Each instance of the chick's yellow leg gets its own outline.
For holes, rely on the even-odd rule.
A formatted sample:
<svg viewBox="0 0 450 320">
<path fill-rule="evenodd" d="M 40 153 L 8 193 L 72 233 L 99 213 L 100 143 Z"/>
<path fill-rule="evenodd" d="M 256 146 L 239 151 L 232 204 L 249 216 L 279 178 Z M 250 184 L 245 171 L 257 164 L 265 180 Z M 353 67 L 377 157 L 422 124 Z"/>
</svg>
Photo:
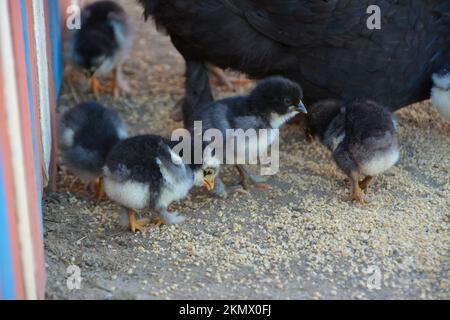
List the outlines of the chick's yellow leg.
<svg viewBox="0 0 450 320">
<path fill-rule="evenodd" d="M 148 225 L 148 219 L 142 219 L 138 221 L 136 218 L 136 212 L 130 209 L 128 212 L 129 223 L 130 229 L 133 233 L 137 231 L 144 231 L 146 228 L 147 223 Z"/>
<path fill-rule="evenodd" d="M 165 224 L 164 220 L 160 217 L 158 217 L 153 221 L 155 222 L 153 222 L 155 226 L 159 227 Z"/>
<path fill-rule="evenodd" d="M 119 97 L 120 92 L 119 91 L 118 74 L 119 70 L 117 68 L 113 70 L 113 76 L 111 84 L 111 89 L 113 97 L 113 100 L 117 100 Z"/>
<path fill-rule="evenodd" d="M 352 201 L 356 201 L 362 204 L 366 204 L 367 202 L 361 189 L 359 183 L 358 179 L 354 179 L 353 177 L 352 182 L 352 189 L 353 187 L 351 199 Z"/>
<path fill-rule="evenodd" d="M 372 176 L 367 176 L 366 178 L 359 182 L 359 187 L 364 190 L 368 188 L 373 178 Z"/>
<path fill-rule="evenodd" d="M 101 177 L 97 179 L 95 189 L 95 199 L 97 204 L 102 201 L 105 195 L 103 178 Z"/>
<path fill-rule="evenodd" d="M 101 83 L 95 75 L 91 77 L 91 90 L 98 99 L 99 95 L 103 89 L 103 87 Z"/>
</svg>

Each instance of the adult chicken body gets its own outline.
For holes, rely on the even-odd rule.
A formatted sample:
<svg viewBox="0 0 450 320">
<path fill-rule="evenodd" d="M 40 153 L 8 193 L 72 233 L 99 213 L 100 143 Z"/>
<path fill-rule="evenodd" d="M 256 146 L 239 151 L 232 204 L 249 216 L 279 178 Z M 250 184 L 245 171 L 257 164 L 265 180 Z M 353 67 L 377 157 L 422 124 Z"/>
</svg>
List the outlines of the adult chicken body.
<svg viewBox="0 0 450 320">
<path fill-rule="evenodd" d="M 212 97 L 205 63 L 209 62 L 223 68 L 229 68 L 244 72 L 252 77 L 261 78 L 275 74 L 282 75 L 300 83 L 305 90 L 305 103 L 312 103 L 324 98 L 338 98 L 350 101 L 357 98 L 372 99 L 394 111 L 409 104 L 429 98 L 432 85 L 432 74 L 450 67 L 450 0 L 331 0 L 327 1 L 301 0 L 139 0 L 145 10 L 145 17 L 152 16 L 159 27 L 163 27 L 170 36 L 173 43 L 186 60 L 187 70 L 185 113 L 191 113 L 190 108 L 210 101 Z M 372 15 L 366 12 L 371 4 L 380 7 L 381 29 L 368 29 L 367 22 Z"/>
</svg>

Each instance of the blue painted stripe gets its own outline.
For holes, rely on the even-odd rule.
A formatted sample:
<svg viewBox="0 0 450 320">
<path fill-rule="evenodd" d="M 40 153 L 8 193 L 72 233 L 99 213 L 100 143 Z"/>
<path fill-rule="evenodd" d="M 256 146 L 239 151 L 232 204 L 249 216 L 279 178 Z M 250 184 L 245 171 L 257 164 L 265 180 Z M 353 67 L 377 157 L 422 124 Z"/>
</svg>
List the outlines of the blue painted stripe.
<svg viewBox="0 0 450 320">
<path fill-rule="evenodd" d="M 40 174 L 39 159 L 39 153 L 37 137 L 36 122 L 37 119 L 35 109 L 34 100 L 33 83 L 30 60 L 31 59 L 29 41 L 28 24 L 26 6 L 25 0 L 21 0 L 21 10 L 23 26 L 25 51 L 27 59 L 26 61 L 27 77 L 30 111 L 31 117 L 31 121 L 33 136 L 33 146 L 34 158 L 36 177 L 36 184 L 38 192 L 38 198 L 40 214 L 41 226 L 43 226 L 42 201 Z"/>
<path fill-rule="evenodd" d="M 16 296 L 14 280 L 13 260 L 11 254 L 11 248 L 9 227 L 6 195 L 4 185 L 4 176 L 3 155 L 0 149 L 0 299 L 7 300 L 14 300 Z"/>
<path fill-rule="evenodd" d="M 63 71 L 62 46 L 62 39 L 60 19 L 60 9 L 58 0 L 48 0 L 49 13 L 50 25 L 50 32 L 52 53 L 52 57 L 53 75 L 55 87 L 55 99 L 57 99 L 59 95 L 62 83 Z"/>
</svg>

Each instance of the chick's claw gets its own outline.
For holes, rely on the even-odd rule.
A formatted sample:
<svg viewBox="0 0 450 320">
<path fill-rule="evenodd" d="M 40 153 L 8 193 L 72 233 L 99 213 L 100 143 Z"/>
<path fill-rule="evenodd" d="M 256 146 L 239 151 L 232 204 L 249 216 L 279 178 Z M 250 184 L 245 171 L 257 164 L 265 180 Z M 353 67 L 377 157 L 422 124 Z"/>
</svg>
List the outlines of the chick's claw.
<svg viewBox="0 0 450 320">
<path fill-rule="evenodd" d="M 141 231 L 141 232 L 145 230 L 147 225 L 148 225 L 149 221 L 148 219 L 142 219 L 138 220 L 136 219 L 136 215 L 134 211 L 129 211 L 128 213 L 130 230 L 134 233 L 137 231 Z"/>
<path fill-rule="evenodd" d="M 239 193 L 240 194 L 249 196 L 250 194 L 250 192 L 245 189 L 246 188 L 241 185 L 235 185 L 227 187 L 227 193 L 231 194 L 235 193 Z"/>
<path fill-rule="evenodd" d="M 160 217 L 157 217 L 153 222 L 153 223 L 156 227 L 160 227 L 164 225 L 165 224 L 164 220 Z"/>
<path fill-rule="evenodd" d="M 272 186 L 270 184 L 266 183 L 257 183 L 253 186 L 255 186 L 255 188 L 265 190 L 271 190 L 272 188 Z"/>
<path fill-rule="evenodd" d="M 368 204 L 368 202 L 362 191 L 358 188 L 353 191 L 351 198 L 352 201 L 354 201 L 358 202 L 362 204 Z"/>
</svg>

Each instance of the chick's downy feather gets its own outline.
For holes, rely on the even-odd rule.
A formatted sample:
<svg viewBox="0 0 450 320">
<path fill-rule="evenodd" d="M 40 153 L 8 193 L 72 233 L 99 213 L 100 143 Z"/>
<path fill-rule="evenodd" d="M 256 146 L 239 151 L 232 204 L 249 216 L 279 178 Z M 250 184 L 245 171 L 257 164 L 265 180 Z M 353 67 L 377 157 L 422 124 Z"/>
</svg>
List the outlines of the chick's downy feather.
<svg viewBox="0 0 450 320">
<path fill-rule="evenodd" d="M 86 102 L 78 105 L 73 108 L 66 111 L 61 117 L 58 130 L 59 136 L 59 145 L 64 163 L 81 178 L 86 180 L 90 180 L 101 175 L 102 169 L 107 155 L 111 148 L 121 140 L 127 137 L 127 129 L 125 124 L 117 113 L 113 110 L 94 102 Z"/>
</svg>

